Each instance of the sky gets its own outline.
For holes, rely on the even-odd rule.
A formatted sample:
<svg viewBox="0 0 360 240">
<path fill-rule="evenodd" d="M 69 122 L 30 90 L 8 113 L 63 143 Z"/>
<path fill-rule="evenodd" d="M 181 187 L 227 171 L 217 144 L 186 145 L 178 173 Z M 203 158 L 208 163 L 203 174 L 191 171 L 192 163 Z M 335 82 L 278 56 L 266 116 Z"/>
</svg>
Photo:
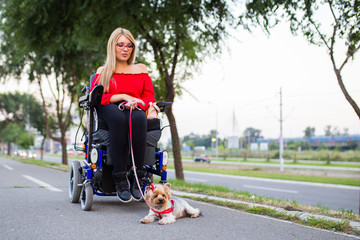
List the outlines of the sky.
<svg viewBox="0 0 360 240">
<path fill-rule="evenodd" d="M 303 137 L 306 127 L 315 127 L 315 135 L 324 135 L 327 124 L 338 128 L 342 133 L 346 127 L 350 134 L 360 134 L 360 122 L 355 112 L 344 96 L 339 86 L 326 48 L 310 45 L 302 35 L 294 36 L 290 32 L 288 24 L 282 24 L 272 29 L 270 37 L 259 29 L 252 32 L 241 30 L 234 33 L 234 37 L 227 40 L 225 44 L 229 50 L 224 49 L 223 53 L 216 58 L 208 59 L 201 67 L 201 72 L 197 73 L 183 85 L 187 92 L 175 100 L 174 109 L 179 135 L 183 136 L 193 133 L 201 135 L 209 133 L 211 129 L 217 129 L 220 137 L 241 136 L 244 130 L 249 127 L 259 129 L 265 138 L 278 138 L 280 134 L 280 89 L 282 89 L 283 135 L 286 138 Z M 350 95 L 360 106 L 360 53 L 356 53 L 354 61 L 349 61 L 342 72 L 343 80 Z M 338 66 L 343 62 L 345 52 L 342 48 L 337 57 Z"/>
<path fill-rule="evenodd" d="M 342 132 L 347 127 L 349 134 L 360 134 L 360 123 L 359 119 L 341 91 L 336 79 L 329 56 L 325 47 L 311 46 L 302 35 L 294 36 L 290 33 L 288 25 L 284 23 L 272 29 L 270 37 L 257 28 L 251 32 L 240 30 L 234 32 L 233 37 L 226 40 L 222 54 L 205 60 L 200 66 L 200 71 L 193 74 L 192 78 L 183 83 L 184 91 L 183 96 L 176 97 L 173 107 L 176 119 L 178 132 L 180 137 L 193 133 L 201 135 L 207 134 L 213 129 L 217 129 L 221 138 L 232 136 L 242 136 L 243 131 L 249 126 L 260 130 L 264 138 L 278 138 L 280 134 L 280 89 L 282 89 L 283 135 L 286 138 L 303 137 L 306 127 L 315 127 L 315 135 L 324 135 L 324 130 L 327 125 L 338 128 Z M 344 84 L 352 97 L 360 106 L 360 52 L 358 52 L 354 61 L 349 61 L 342 72 Z M 36 85 L 31 87 L 25 80 L 18 83 L 7 84 L 1 88 L 0 92 L 8 92 L 17 89 L 39 95 Z M 171 133 L 168 128 L 163 131 L 162 141 L 166 143 Z M 337 59 L 338 64 L 344 60 L 343 50 L 339 51 Z M 165 126 L 168 120 L 164 117 L 163 122 Z"/>
</svg>

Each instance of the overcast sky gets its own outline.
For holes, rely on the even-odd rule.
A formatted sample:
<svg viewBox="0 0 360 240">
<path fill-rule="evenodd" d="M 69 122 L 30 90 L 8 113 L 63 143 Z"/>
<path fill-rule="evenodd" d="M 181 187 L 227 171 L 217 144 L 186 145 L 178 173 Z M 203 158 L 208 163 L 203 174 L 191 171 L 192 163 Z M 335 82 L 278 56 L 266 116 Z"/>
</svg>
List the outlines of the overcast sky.
<svg viewBox="0 0 360 240">
<path fill-rule="evenodd" d="M 295 36 L 291 34 L 287 24 L 282 24 L 272 30 L 269 38 L 259 29 L 251 33 L 244 31 L 238 31 L 235 38 L 229 39 L 226 44 L 231 51 L 225 50 L 221 56 L 216 59 L 211 59 L 202 65 L 202 71 L 186 82 L 184 86 L 196 99 L 185 93 L 175 101 L 174 108 L 179 135 L 184 136 L 192 132 L 200 135 L 209 133 L 211 129 L 218 129 L 221 137 L 225 137 L 233 135 L 241 136 L 245 128 L 252 127 L 260 130 L 265 138 L 278 138 L 280 129 L 280 88 L 282 88 L 283 114 L 283 137 L 303 137 L 306 126 L 315 127 L 315 135 L 324 135 L 324 128 L 328 125 L 338 128 L 342 132 L 347 127 L 350 134 L 360 134 L 360 123 L 359 119 L 341 91 L 336 79 L 329 56 L 325 47 L 311 46 L 302 35 Z M 352 97 L 360 106 L 360 53 L 355 54 L 355 61 L 350 61 L 342 71 L 344 84 Z M 339 66 L 344 58 L 343 48 L 338 54 L 337 62 Z"/>
</svg>

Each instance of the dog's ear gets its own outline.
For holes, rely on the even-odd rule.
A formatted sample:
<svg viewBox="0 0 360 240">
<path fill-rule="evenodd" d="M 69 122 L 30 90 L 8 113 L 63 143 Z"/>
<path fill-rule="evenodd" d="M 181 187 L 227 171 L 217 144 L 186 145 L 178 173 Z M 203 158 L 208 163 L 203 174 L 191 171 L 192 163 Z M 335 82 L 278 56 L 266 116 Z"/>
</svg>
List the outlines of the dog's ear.
<svg viewBox="0 0 360 240">
<path fill-rule="evenodd" d="M 171 184 L 169 183 L 165 183 L 164 185 L 164 189 L 168 199 L 172 198 L 171 197 L 171 189 L 170 191 Z"/>
<path fill-rule="evenodd" d="M 164 186 L 168 187 L 170 189 L 171 188 L 171 184 L 167 182 L 167 183 L 164 184 Z"/>
<path fill-rule="evenodd" d="M 147 186 L 145 188 L 144 195 L 147 195 L 148 191 L 149 193 L 150 188 L 151 187 Z"/>
</svg>

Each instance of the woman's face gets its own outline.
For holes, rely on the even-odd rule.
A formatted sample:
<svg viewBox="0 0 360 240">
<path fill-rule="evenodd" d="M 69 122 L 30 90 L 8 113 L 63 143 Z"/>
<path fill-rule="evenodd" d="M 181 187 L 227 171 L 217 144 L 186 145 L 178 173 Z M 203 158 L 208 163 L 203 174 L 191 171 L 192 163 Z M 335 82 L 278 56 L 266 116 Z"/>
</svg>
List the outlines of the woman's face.
<svg viewBox="0 0 360 240">
<path fill-rule="evenodd" d="M 126 37 L 123 35 L 121 35 L 117 41 L 116 44 L 115 49 L 116 57 L 117 61 L 125 61 L 125 62 L 129 59 L 134 48 L 134 46 L 130 40 Z"/>
</svg>

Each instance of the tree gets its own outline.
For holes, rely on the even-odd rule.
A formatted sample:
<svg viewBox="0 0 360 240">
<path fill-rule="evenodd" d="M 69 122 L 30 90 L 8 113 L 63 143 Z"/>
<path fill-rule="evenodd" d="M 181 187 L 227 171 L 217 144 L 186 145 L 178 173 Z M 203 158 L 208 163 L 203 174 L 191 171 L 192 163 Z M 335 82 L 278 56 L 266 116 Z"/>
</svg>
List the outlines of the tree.
<svg viewBox="0 0 360 240">
<path fill-rule="evenodd" d="M 182 142 L 190 142 L 195 146 L 203 146 L 206 148 L 210 148 L 211 146 L 211 139 L 218 135 L 216 135 L 216 133 L 218 131 L 214 130 L 212 130 L 208 133 L 210 134 L 202 135 L 202 136 L 192 133 L 183 137 Z"/>
<path fill-rule="evenodd" d="M 324 128 L 325 136 L 336 136 L 340 135 L 340 133 L 338 129 L 336 128 L 338 127 L 333 127 L 330 125 L 328 125 Z"/>
<path fill-rule="evenodd" d="M 69 94 L 72 102 L 79 82 L 95 70 L 104 59 L 106 43 L 110 34 L 115 28 L 122 26 L 132 31 L 139 42 L 140 50 L 139 59 L 149 65 L 151 69 L 157 69 L 152 72 L 157 100 L 162 100 L 174 102 L 176 96 L 182 93 L 181 83 L 190 77 L 192 72 L 196 70 L 205 57 L 213 53 L 221 51 L 221 44 L 224 37 L 228 35 L 225 26 L 233 22 L 233 16 L 228 10 L 227 0 L 213 1 L 183 1 L 163 0 L 157 1 L 135 0 L 112 1 L 108 0 L 70 1 L 46 0 L 14 0 L 3 2 L 1 14 L 2 20 L 0 30 L 6 34 L 1 34 L 3 45 L 1 49 L 5 56 L 6 63 L 0 67 L 6 73 L 10 72 L 19 76 L 23 71 L 25 65 L 30 65 L 30 79 L 54 76 L 59 83 L 55 86 L 64 86 L 67 91 L 60 90 L 59 95 Z M 175 118 L 171 108 L 166 112 L 170 125 L 176 173 L 176 178 L 184 179 L 180 151 L 180 143 Z M 64 143 L 64 130 L 69 126 L 67 121 L 71 108 L 66 112 L 62 112 L 63 99 L 56 99 L 56 119 L 62 135 L 60 139 L 55 139 Z M 63 151 L 63 162 L 67 161 L 66 155 Z"/>
<path fill-rule="evenodd" d="M 304 1 L 290 0 L 274 0 L 270 1 L 262 0 L 251 0 L 246 3 L 247 10 L 246 14 L 239 21 L 243 23 L 245 17 L 262 26 L 268 31 L 272 27 L 284 19 L 290 23 L 290 28 L 293 34 L 297 34 L 300 30 L 310 43 L 320 46 L 325 46 L 329 53 L 330 58 L 338 83 L 343 94 L 352 107 L 360 119 L 360 109 L 357 104 L 349 94 L 345 87 L 341 72 L 350 59 L 353 59 L 360 48 L 360 0 L 325 0 L 321 1 L 313 0 Z M 321 11 L 326 11 L 332 20 L 330 27 L 325 20 L 321 20 Z M 336 57 L 341 48 L 345 47 L 346 51 L 345 55 L 339 65 Z M 331 32 L 326 30 L 331 28 Z"/>
<path fill-rule="evenodd" d="M 263 138 L 263 136 L 261 136 L 261 130 L 250 127 L 249 127 L 244 130 L 243 134 L 246 138 L 247 144 L 253 143 L 257 141 L 257 139 Z"/>
<path fill-rule="evenodd" d="M 90 40 L 82 41 L 80 35 L 82 30 L 79 24 L 83 21 L 81 11 L 87 11 L 83 7 L 83 1 L 32 0 L 1 1 L 1 19 L 0 26 L 1 36 L 1 56 L 0 69 L 2 73 L 1 78 L 6 81 L 9 76 L 21 77 L 26 72 L 30 81 L 37 80 L 43 101 L 43 110 L 45 114 L 45 125 L 48 136 L 62 145 L 62 162 L 67 165 L 66 138 L 65 133 L 71 123 L 71 116 L 72 104 L 80 92 L 82 82 L 86 82 L 90 74 L 100 62 L 99 56 L 105 56 L 100 54 Z M 43 94 L 43 80 L 47 80 L 54 87 L 50 89 L 54 104 L 50 105 Z M 54 135 L 50 128 L 49 120 L 52 116 L 60 132 L 60 136 Z M 54 107 L 49 110 L 49 106 Z"/>
<path fill-rule="evenodd" d="M 307 127 L 304 131 L 304 137 L 307 138 L 314 137 L 315 135 L 315 128 L 313 127 Z"/>
<path fill-rule="evenodd" d="M 227 36 L 226 24 L 232 24 L 233 16 L 228 10 L 227 0 L 213 1 L 204 0 L 194 1 L 162 0 L 158 1 L 140 0 L 135 1 L 127 0 L 122 1 L 90 0 L 82 17 L 84 26 L 82 30 L 87 30 L 85 35 L 96 45 L 105 46 L 106 39 L 115 28 L 121 26 L 130 30 L 138 40 L 140 52 L 139 57 L 142 62 L 147 62 L 151 69 L 157 69 L 151 73 L 154 80 L 155 91 L 157 100 L 162 100 L 174 102 L 176 96 L 180 95 L 182 91 L 181 84 L 184 80 L 189 79 L 192 72 L 196 70 L 205 57 L 213 53 L 221 51 L 222 40 Z M 175 117 L 171 107 L 166 113 L 170 126 L 176 178 L 184 180 L 181 158 L 179 137 Z M 99 11 L 99 9 L 106 9 L 106 11 Z"/>
<path fill-rule="evenodd" d="M 43 116 L 41 106 L 34 97 L 28 94 L 22 94 L 15 92 L 16 93 L 0 94 L 0 114 L 2 119 L 3 119 L 0 123 L 0 131 L 1 141 L 8 142 L 8 155 L 12 154 L 11 153 L 11 142 L 15 143 L 26 149 L 33 144 L 33 137 L 28 133 L 30 126 L 36 129 L 41 132 L 43 129 Z M 26 131 L 26 126 L 29 128 Z"/>
<path fill-rule="evenodd" d="M 10 123 L 1 131 L 0 135 L 3 140 L 8 143 L 8 155 L 11 155 L 12 150 L 11 149 L 11 143 L 14 143 L 25 149 L 28 149 L 34 143 L 34 139 L 33 136 L 26 131 L 25 126 L 20 124 Z"/>
</svg>

